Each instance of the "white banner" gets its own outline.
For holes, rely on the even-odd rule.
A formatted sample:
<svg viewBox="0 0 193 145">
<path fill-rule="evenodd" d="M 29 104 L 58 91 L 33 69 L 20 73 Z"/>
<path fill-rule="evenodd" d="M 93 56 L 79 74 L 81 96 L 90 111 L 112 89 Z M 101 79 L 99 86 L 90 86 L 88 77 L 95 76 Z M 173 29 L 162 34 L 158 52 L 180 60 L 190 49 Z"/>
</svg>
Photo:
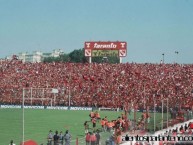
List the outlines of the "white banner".
<svg viewBox="0 0 193 145">
<path fill-rule="evenodd" d="M 90 107 L 70 107 L 70 110 L 87 110 L 91 111 L 93 109 Z"/>
<path fill-rule="evenodd" d="M 46 109 L 55 110 L 68 110 L 68 107 L 54 106 L 56 107 L 47 106 Z"/>
<path fill-rule="evenodd" d="M 21 108 L 21 105 L 0 105 L 0 108 Z"/>
<path fill-rule="evenodd" d="M 44 109 L 44 106 L 24 106 L 24 109 Z"/>
</svg>

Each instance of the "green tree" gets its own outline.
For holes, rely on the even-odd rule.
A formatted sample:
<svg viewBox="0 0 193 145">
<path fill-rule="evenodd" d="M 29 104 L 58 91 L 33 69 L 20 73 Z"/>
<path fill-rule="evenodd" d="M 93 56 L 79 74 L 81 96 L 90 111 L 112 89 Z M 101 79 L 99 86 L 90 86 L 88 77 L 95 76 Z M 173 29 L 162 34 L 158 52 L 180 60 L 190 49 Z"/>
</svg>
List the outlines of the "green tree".
<svg viewBox="0 0 193 145">
<path fill-rule="evenodd" d="M 46 57 L 46 59 L 45 57 L 43 61 L 46 62 L 50 63 L 53 62 L 60 62 L 61 60 L 61 58 L 59 57 Z"/>
<path fill-rule="evenodd" d="M 70 60 L 69 54 L 64 54 L 66 53 L 62 54 L 59 56 L 62 62 L 69 62 Z"/>
<path fill-rule="evenodd" d="M 59 57 L 48 57 L 44 58 L 44 60 L 42 61 L 50 63 L 51 62 L 68 62 L 70 59 L 69 55 L 64 53 L 62 55 L 61 53 Z"/>
<path fill-rule="evenodd" d="M 84 55 L 84 49 L 77 49 L 79 50 L 75 50 L 70 53 L 69 52 L 70 62 L 81 63 L 87 62 L 87 60 L 85 56 Z"/>
<path fill-rule="evenodd" d="M 85 57 L 84 52 L 84 48 L 82 49 L 74 50 L 68 54 L 62 53 L 64 54 L 62 54 L 58 57 L 48 57 L 44 59 L 44 62 L 66 62 L 81 63 L 89 62 L 89 58 L 87 57 Z M 92 57 L 92 62 L 99 63 L 119 63 L 119 57 Z"/>
</svg>

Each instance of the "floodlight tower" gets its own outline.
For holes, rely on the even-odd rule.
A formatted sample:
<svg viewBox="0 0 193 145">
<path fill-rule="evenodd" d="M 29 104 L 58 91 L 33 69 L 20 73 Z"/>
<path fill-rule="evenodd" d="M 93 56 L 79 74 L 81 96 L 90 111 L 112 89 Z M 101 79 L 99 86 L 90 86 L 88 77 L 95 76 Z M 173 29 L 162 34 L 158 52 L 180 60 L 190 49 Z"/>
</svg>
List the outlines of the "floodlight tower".
<svg viewBox="0 0 193 145">
<path fill-rule="evenodd" d="M 163 60 L 162 58 L 163 62 L 164 64 L 164 55 L 166 54 L 162 53 Z"/>
<path fill-rule="evenodd" d="M 176 57 L 176 64 L 178 61 L 178 56 L 179 52 L 177 51 L 175 51 Z"/>
</svg>

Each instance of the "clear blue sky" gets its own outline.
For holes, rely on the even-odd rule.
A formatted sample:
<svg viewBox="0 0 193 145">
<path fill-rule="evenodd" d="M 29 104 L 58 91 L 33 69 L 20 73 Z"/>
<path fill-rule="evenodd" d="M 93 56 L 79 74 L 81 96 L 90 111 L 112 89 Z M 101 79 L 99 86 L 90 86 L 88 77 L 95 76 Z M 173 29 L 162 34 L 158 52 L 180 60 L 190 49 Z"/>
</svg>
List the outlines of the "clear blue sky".
<svg viewBox="0 0 193 145">
<path fill-rule="evenodd" d="M 61 49 L 67 53 L 72 51 L 75 49 L 84 48 L 84 41 L 126 41 L 128 44 L 128 50 L 127 57 L 122 60 L 125 62 L 134 62 L 143 63 L 147 62 L 158 63 L 162 58 L 162 53 L 165 53 L 165 63 L 172 63 L 176 61 L 180 63 L 193 63 L 193 0 L 0 0 L 0 58 L 21 52 L 32 52 L 38 50 L 45 52 L 50 52 L 54 49 Z M 175 54 L 175 50 L 179 52 L 179 55 Z"/>
</svg>

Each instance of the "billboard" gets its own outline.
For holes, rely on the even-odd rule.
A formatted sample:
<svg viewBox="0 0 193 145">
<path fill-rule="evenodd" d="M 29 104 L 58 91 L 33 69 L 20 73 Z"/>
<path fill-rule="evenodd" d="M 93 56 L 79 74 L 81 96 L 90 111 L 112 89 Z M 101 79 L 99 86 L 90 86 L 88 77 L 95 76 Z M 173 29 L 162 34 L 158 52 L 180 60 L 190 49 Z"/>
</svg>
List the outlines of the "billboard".
<svg viewBox="0 0 193 145">
<path fill-rule="evenodd" d="M 119 54 L 118 50 L 92 50 L 92 55 L 91 53 L 92 57 L 106 56 L 108 57 L 109 56 L 115 56 L 115 57 L 119 55 Z"/>
<path fill-rule="evenodd" d="M 85 56 L 92 57 L 96 57 L 100 56 L 104 57 L 113 56 L 125 57 L 127 54 L 127 43 L 125 42 L 116 41 L 112 42 L 108 41 L 93 41 L 91 42 L 85 42 L 84 46 L 85 50 Z"/>
</svg>

